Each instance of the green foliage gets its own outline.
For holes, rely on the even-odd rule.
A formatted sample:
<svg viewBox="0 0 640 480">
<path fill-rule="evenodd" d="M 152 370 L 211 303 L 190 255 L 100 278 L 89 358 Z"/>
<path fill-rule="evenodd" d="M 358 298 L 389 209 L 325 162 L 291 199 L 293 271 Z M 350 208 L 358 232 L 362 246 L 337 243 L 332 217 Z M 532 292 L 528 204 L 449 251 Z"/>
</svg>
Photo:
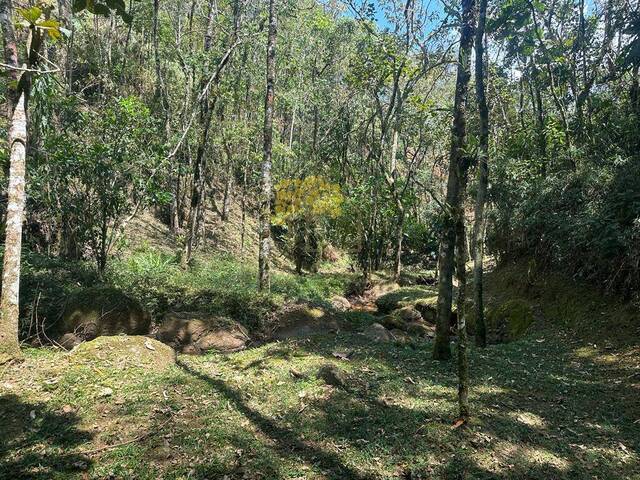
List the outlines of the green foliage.
<svg viewBox="0 0 640 480">
<path fill-rule="evenodd" d="M 81 251 L 87 249 L 98 264 L 99 269 L 103 269 L 126 215 L 145 205 L 165 198 L 155 175 L 162 166 L 162 152 L 157 142 L 155 123 L 148 108 L 136 97 L 125 97 L 111 102 L 102 111 L 89 111 L 69 119 L 62 131 L 47 130 L 44 141 L 44 157 L 32 167 L 29 187 L 32 201 L 40 208 L 41 215 L 47 218 L 62 235 L 67 235 L 73 230 L 70 249 Z M 71 100 L 59 104 L 62 109 L 76 110 L 77 105 Z"/>
</svg>

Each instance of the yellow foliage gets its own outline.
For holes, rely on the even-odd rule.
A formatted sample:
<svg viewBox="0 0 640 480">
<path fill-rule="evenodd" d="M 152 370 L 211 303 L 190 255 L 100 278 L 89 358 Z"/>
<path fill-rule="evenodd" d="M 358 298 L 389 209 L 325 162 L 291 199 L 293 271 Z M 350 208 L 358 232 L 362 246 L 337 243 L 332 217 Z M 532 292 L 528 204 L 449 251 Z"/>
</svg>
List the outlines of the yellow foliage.
<svg viewBox="0 0 640 480">
<path fill-rule="evenodd" d="M 294 219 L 326 217 L 335 218 L 341 213 L 341 206 L 344 200 L 339 185 L 329 182 L 321 176 L 310 176 L 303 179 L 285 179 L 279 182 L 275 188 L 276 194 L 274 224 L 283 224 Z"/>
</svg>

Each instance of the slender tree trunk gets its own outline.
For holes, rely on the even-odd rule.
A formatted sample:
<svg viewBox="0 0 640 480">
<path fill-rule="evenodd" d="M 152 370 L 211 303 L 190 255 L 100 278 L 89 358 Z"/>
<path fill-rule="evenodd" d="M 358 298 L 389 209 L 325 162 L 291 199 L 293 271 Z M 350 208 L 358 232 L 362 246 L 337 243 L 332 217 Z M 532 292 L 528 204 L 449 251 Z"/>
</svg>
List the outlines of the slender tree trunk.
<svg viewBox="0 0 640 480">
<path fill-rule="evenodd" d="M 395 251 L 393 274 L 394 277 L 397 281 L 400 277 L 402 265 L 402 255 L 403 233 L 404 224 L 405 216 L 404 208 L 400 205 L 398 208 L 398 218 L 396 234 Z"/>
<path fill-rule="evenodd" d="M 27 92 L 23 90 L 14 108 L 9 134 L 10 160 L 10 167 L 6 223 L 6 232 L 1 295 L 0 302 L 0 365 L 10 360 L 21 358 L 18 338 L 19 324 L 19 295 L 21 264 L 21 250 L 23 217 L 25 206 L 25 175 L 27 132 L 26 104 Z"/>
<path fill-rule="evenodd" d="M 19 329 L 19 296 L 21 261 L 22 225 L 25 204 L 25 172 L 27 137 L 27 106 L 29 91 L 29 79 L 20 77 L 17 70 L 18 64 L 17 46 L 13 20 L 12 0 L 0 0 L 0 23 L 4 38 L 4 63 L 14 67 L 8 69 L 8 78 L 11 82 L 6 97 L 5 114 L 9 122 L 8 144 L 9 150 L 9 177 L 6 219 L 5 245 L 3 261 L 2 286 L 0 297 L 0 364 L 12 360 L 21 358 L 18 335 Z M 19 86 L 19 80 L 23 80 L 23 85 Z"/>
<path fill-rule="evenodd" d="M 200 110 L 200 122 L 202 130 L 194 164 L 192 189 L 185 244 L 182 261 L 183 266 L 186 266 L 190 261 L 199 230 L 199 223 L 202 217 L 202 212 L 204 201 L 204 174 L 206 158 L 205 159 L 213 110 L 213 106 L 209 94 L 203 96 L 201 101 Z M 210 49 L 213 32 L 215 9 L 214 1 L 210 0 L 208 5 L 207 24 L 204 36 L 204 52 L 207 56 Z M 206 74 L 203 73 L 200 83 L 202 89 L 206 84 Z"/>
<path fill-rule="evenodd" d="M 275 0 L 269 0 L 269 22 L 267 46 L 267 66 L 264 125 L 264 154 L 262 168 L 262 188 L 260 212 L 259 270 L 258 289 L 270 291 L 270 249 L 271 245 L 270 230 L 272 180 L 271 176 L 274 99 L 275 75 L 275 48 L 277 29 L 277 21 L 275 7 Z"/>
<path fill-rule="evenodd" d="M 436 335 L 433 351 L 433 358 L 440 360 L 450 359 L 451 355 L 449 340 L 450 323 L 453 288 L 452 279 L 454 264 L 454 255 L 456 239 L 456 225 L 459 217 L 463 216 L 462 205 L 463 193 L 461 189 L 461 180 L 466 174 L 468 167 L 468 161 L 464 153 L 464 148 L 466 140 L 466 104 L 470 74 L 470 60 L 474 34 L 474 20 L 475 0 L 462 0 L 462 20 L 455 95 L 454 102 L 454 112 L 446 200 L 446 218 L 441 239 L 439 256 L 438 297 L 438 311 L 436 329 Z"/>
<path fill-rule="evenodd" d="M 459 417 L 466 421 L 469 416 L 468 394 L 469 386 L 469 378 L 468 355 L 467 351 L 468 345 L 466 322 L 465 302 L 466 298 L 466 261 L 465 230 L 464 215 L 459 215 L 456 222 L 456 250 L 457 254 L 456 263 L 456 267 L 458 283 L 457 310 L 457 327 L 458 339 L 457 344 L 458 366 L 458 391 Z M 460 191 L 466 191 L 466 175 L 459 179 L 461 184 Z"/>
<path fill-rule="evenodd" d="M 16 85 L 19 77 L 17 68 L 18 66 L 18 53 L 14 27 L 13 24 L 13 10 L 11 0 L 0 0 L 0 24 L 4 37 L 4 63 L 15 67 L 15 69 L 7 69 L 8 86 L 9 85 L 4 114 L 7 118 L 8 122 L 12 120 L 14 105 L 18 99 L 16 87 L 10 85 Z"/>
<path fill-rule="evenodd" d="M 225 182 L 223 197 L 223 202 L 221 216 L 221 220 L 225 222 L 228 220 L 231 206 L 231 192 L 233 184 L 233 169 L 232 158 L 233 157 L 229 156 Z"/>
<path fill-rule="evenodd" d="M 478 105 L 480 129 L 479 140 L 478 163 L 478 170 L 477 174 L 478 184 L 476 199 L 472 243 L 474 265 L 473 269 L 474 291 L 474 297 L 476 313 L 476 344 L 482 347 L 486 347 L 486 331 L 483 300 L 483 236 L 484 214 L 488 185 L 488 153 L 489 131 L 489 111 L 486 98 L 484 62 L 484 36 L 486 20 L 487 0 L 480 0 L 478 25 L 475 38 L 475 56 L 476 96 Z"/>
</svg>

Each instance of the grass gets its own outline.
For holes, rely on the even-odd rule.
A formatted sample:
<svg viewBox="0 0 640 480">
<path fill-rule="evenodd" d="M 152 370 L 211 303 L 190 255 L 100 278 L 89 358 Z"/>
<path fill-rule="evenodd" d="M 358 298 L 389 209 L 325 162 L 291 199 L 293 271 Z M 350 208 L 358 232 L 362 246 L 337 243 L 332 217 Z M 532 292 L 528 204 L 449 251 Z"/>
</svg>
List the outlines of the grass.
<svg viewBox="0 0 640 480">
<path fill-rule="evenodd" d="M 213 478 L 398 478 L 432 478 L 612 479 L 640 478 L 638 416 L 637 358 L 607 346 L 595 347 L 562 335 L 528 337 L 525 341 L 471 351 L 473 421 L 467 430 L 450 428 L 457 411 L 454 365 L 431 361 L 429 343 L 414 348 L 367 343 L 359 334 L 347 333 L 295 343 L 274 343 L 226 356 L 178 357 L 178 364 L 159 374 L 134 368 L 123 370 L 101 369 L 99 363 L 70 364 L 67 355 L 44 349 L 27 349 L 25 362 L 2 371 L 2 444 L 0 458 L 0 478 Z M 314 377 L 320 365 L 333 362 L 352 376 L 348 390 L 328 386 Z M 141 440 L 90 455 L 80 453 L 148 434 Z M 336 361 L 331 352 L 352 349 L 351 361 Z M 113 390 L 111 397 L 100 396 L 105 386 Z M 291 368 L 305 377 L 293 378 Z"/>
<path fill-rule="evenodd" d="M 525 288 L 516 279 L 527 278 L 514 267 L 488 276 L 488 295 L 495 301 L 523 297 L 536 308 L 536 329 L 517 342 L 470 350 L 472 420 L 467 428 L 451 429 L 457 413 L 455 364 L 432 361 L 429 342 L 408 345 L 371 343 L 357 333 L 377 318 L 369 313 L 353 311 L 343 313 L 346 329 L 335 335 L 294 342 L 278 342 L 227 355 L 179 356 L 176 364 L 164 369 L 143 369 L 134 360 L 113 368 L 98 359 L 75 361 L 71 355 L 48 348 L 25 348 L 25 362 L 0 368 L 0 479 L 101 479 L 105 478 L 166 479 L 468 479 L 640 479 L 640 388 L 638 372 L 640 361 L 632 316 L 616 324 L 615 314 L 628 308 L 567 284 L 553 283 L 553 293 L 533 278 Z M 180 269 L 174 257 L 140 249 L 126 259 L 113 262 L 103 281 L 141 299 L 158 316 L 169 308 L 206 308 L 257 322 L 283 302 L 299 300 L 321 303 L 345 288 L 350 276 L 341 274 L 297 276 L 282 271 L 274 273 L 272 295 L 259 296 L 254 287 L 255 269 L 222 256 L 199 262 L 188 271 Z M 72 290 L 74 277 L 85 287 L 97 281 L 89 275 L 73 277 L 83 266 L 53 265 L 38 258 L 31 262 L 30 276 L 47 292 Z M 315 377 L 320 367 L 331 362 L 349 374 L 347 388 L 331 387 Z M 337 360 L 335 351 L 352 351 L 348 361 Z M 609 313 L 592 321 L 593 311 Z M 590 324 L 596 337 L 584 334 Z M 581 325 L 579 334 L 568 328 Z"/>
<path fill-rule="evenodd" d="M 124 258 L 111 260 L 102 279 L 97 276 L 91 265 L 84 262 L 68 262 L 31 253 L 26 255 L 21 296 L 23 331 L 27 332 L 35 317 L 51 326 L 59 319 L 67 299 L 75 291 L 98 286 L 114 287 L 139 300 L 150 312 L 157 323 L 167 311 L 200 311 L 213 314 L 229 316 L 251 329 L 261 328 L 282 305 L 288 302 L 299 301 L 327 306 L 327 299 L 336 294 L 342 295 L 354 275 L 336 272 L 299 275 L 277 270 L 272 273 L 272 290 L 269 294 L 258 292 L 256 285 L 257 265 L 251 262 L 242 262 L 224 254 L 197 260 L 187 269 L 182 268 L 176 255 L 148 247 L 140 247 Z"/>
</svg>

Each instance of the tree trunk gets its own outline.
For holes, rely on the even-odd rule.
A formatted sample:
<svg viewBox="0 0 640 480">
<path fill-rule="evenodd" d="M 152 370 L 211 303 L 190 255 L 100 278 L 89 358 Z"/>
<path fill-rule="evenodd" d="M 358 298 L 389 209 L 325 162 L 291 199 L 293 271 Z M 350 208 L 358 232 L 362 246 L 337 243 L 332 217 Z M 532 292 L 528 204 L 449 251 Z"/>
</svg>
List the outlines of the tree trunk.
<svg viewBox="0 0 640 480">
<path fill-rule="evenodd" d="M 475 0 L 462 0 L 462 20 L 456 84 L 454 103 L 454 113 L 451 142 L 448 180 L 447 185 L 445 218 L 439 254 L 438 299 L 438 311 L 433 355 L 433 359 L 444 360 L 451 358 L 451 352 L 449 342 L 449 336 L 453 286 L 452 279 L 456 238 L 456 225 L 459 217 L 463 216 L 462 205 L 463 193 L 461 180 L 466 174 L 468 163 L 464 153 L 466 138 L 466 104 L 470 74 L 470 59 L 474 34 L 474 20 Z"/>
<path fill-rule="evenodd" d="M 400 207 L 398 209 L 398 219 L 396 235 L 394 264 L 393 273 L 394 279 L 398 280 L 400 277 L 402 265 L 402 254 L 403 232 L 404 223 L 405 215 L 404 208 Z"/>
<path fill-rule="evenodd" d="M 460 419 L 467 421 L 469 416 L 468 393 L 469 388 L 468 357 L 467 349 L 468 345 L 466 322 L 465 302 L 466 298 L 466 260 L 465 231 L 464 216 L 459 214 L 456 224 L 456 249 L 457 253 L 456 264 L 457 277 L 458 281 L 457 312 L 457 327 L 458 339 L 457 344 L 458 366 L 458 392 L 459 414 Z M 466 178 L 464 175 L 460 180 L 461 186 L 459 190 L 466 191 Z"/>
<path fill-rule="evenodd" d="M 10 160 L 10 167 L 6 221 L 6 232 L 1 296 L 0 301 L 0 364 L 15 359 L 21 358 L 18 336 L 19 324 L 19 296 L 21 261 L 21 250 L 23 217 L 25 206 L 25 175 L 27 132 L 26 101 L 27 92 L 23 90 L 14 108 L 9 134 Z"/>
<path fill-rule="evenodd" d="M 259 270 L 258 289 L 270 291 L 270 233 L 271 199 L 272 182 L 271 173 L 274 104 L 275 70 L 275 48 L 277 28 L 277 21 L 275 7 L 275 0 L 269 0 L 269 21 L 267 47 L 267 63 L 264 129 L 264 152 L 262 168 L 262 195 L 260 209 Z"/>
<path fill-rule="evenodd" d="M 204 202 L 206 155 L 210 129 L 216 98 L 210 99 L 208 94 L 202 96 L 200 108 L 200 119 L 202 130 L 195 161 L 194 166 L 191 200 L 182 263 L 184 267 L 190 262 L 192 253 L 204 216 Z M 204 52 L 208 55 L 210 49 L 213 32 L 214 18 L 216 13 L 215 2 L 211 0 L 209 4 L 206 30 L 204 36 Z M 236 15 L 234 30 L 230 38 L 230 48 L 234 48 L 235 41 L 237 36 L 238 20 Z M 226 65 L 230 56 L 230 51 L 228 56 L 223 58 L 218 67 L 219 75 Z M 206 75 L 202 75 L 201 88 L 205 87 L 207 82 Z M 220 79 L 220 75 L 215 80 L 215 85 Z"/>
<path fill-rule="evenodd" d="M 478 185 L 476 198 L 472 244 L 474 265 L 473 269 L 474 291 L 474 297 L 476 313 L 476 342 L 479 347 L 486 347 L 486 331 L 483 300 L 483 256 L 484 252 L 483 237 L 484 214 L 488 185 L 488 153 L 489 131 L 489 112 L 486 98 L 484 62 L 484 35 L 486 20 L 487 0 L 480 0 L 478 25 L 475 40 L 475 56 L 476 94 L 478 106 L 480 131 L 479 138 L 478 163 Z"/>
<path fill-rule="evenodd" d="M 4 63 L 17 68 L 13 69 L 9 68 L 6 73 L 8 81 L 6 85 L 8 85 L 8 91 L 6 97 L 5 114 L 9 123 L 11 122 L 15 103 L 18 99 L 16 86 L 19 78 L 17 67 L 18 67 L 18 57 L 14 26 L 13 25 L 13 10 L 11 0 L 0 0 L 0 25 L 2 29 L 4 37 Z"/>
</svg>

